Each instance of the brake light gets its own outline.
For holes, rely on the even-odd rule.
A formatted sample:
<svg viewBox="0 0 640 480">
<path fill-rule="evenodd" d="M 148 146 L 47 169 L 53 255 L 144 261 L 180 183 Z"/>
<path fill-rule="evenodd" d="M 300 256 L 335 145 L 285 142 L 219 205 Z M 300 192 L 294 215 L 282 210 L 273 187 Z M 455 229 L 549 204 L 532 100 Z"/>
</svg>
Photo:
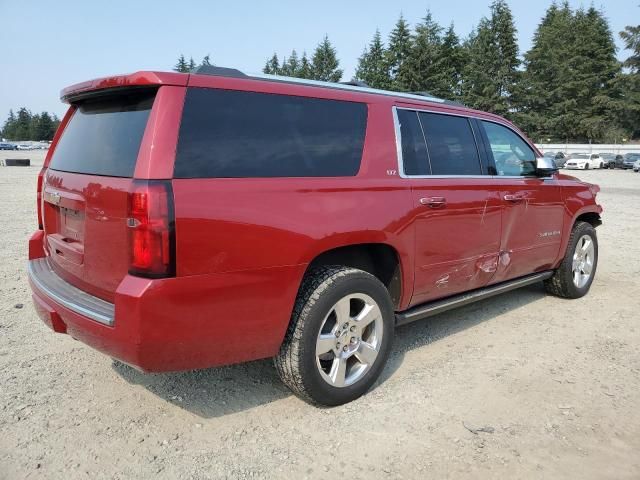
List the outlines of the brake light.
<svg viewBox="0 0 640 480">
<path fill-rule="evenodd" d="M 40 171 L 37 178 L 37 215 L 38 227 L 41 231 L 43 228 L 42 203 L 42 193 L 43 189 L 44 177 L 47 168 L 45 165 Z"/>
<path fill-rule="evenodd" d="M 129 213 L 128 217 L 130 260 L 129 273 L 133 275 L 155 278 L 175 276 L 175 224 L 172 187 L 170 181 L 148 181 L 134 180 L 132 189 L 129 195 Z"/>
</svg>

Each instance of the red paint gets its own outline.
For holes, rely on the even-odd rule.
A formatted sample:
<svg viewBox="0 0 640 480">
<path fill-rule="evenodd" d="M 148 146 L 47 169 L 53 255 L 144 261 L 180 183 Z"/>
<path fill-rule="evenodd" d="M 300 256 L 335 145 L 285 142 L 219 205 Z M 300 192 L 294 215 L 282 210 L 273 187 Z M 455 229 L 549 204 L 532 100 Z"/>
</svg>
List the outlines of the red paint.
<svg viewBox="0 0 640 480">
<path fill-rule="evenodd" d="M 81 175 L 47 170 L 43 190 L 61 195 L 58 207 L 43 201 L 44 232 L 40 229 L 29 241 L 29 259 L 50 255 L 55 271 L 69 283 L 115 304 L 115 326 L 105 326 L 71 312 L 34 288 L 34 298 L 39 314 L 55 331 L 63 331 L 107 354 L 150 372 L 207 367 L 273 356 L 279 348 L 288 324 L 297 291 L 308 264 L 317 256 L 336 247 L 365 243 L 381 243 L 391 246 L 399 257 L 402 286 L 398 309 L 405 309 L 415 304 L 557 266 L 562 258 L 571 227 L 578 215 L 603 210 L 594 200 L 595 188 L 564 175 L 555 175 L 552 179 L 491 177 L 448 179 L 399 177 L 392 109 L 394 104 L 489 119 L 514 128 L 509 122 L 494 115 L 463 108 L 364 93 L 256 80 L 142 71 L 128 76 L 109 77 L 79 84 L 62 91 L 63 98 L 106 88 L 159 85 L 142 142 L 134 175 L 135 180 L 170 179 L 175 209 L 176 277 L 149 280 L 128 274 L 131 263 L 127 218 L 133 179 Z M 361 167 L 356 177 L 326 178 L 171 179 L 186 86 L 244 90 L 364 102 L 368 104 L 368 122 Z M 62 232 L 55 209 L 62 206 L 83 211 L 83 220 L 69 216 Z M 47 155 L 46 166 L 73 111 L 71 106 Z M 59 240 L 70 232 L 79 238 L 70 245 L 62 245 Z M 422 199 L 447 200 L 443 207 L 420 203 Z"/>
</svg>

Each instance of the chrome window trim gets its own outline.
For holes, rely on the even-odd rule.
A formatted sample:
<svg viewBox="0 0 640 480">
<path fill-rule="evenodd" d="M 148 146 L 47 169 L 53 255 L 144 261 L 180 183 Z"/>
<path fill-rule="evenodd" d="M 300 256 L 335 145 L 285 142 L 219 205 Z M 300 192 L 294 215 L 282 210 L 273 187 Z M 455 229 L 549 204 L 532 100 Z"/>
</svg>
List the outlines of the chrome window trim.
<svg viewBox="0 0 640 480">
<path fill-rule="evenodd" d="M 400 125 L 397 113 L 397 110 L 405 110 L 417 112 L 433 113 L 447 115 L 462 117 L 469 119 L 475 119 L 479 121 L 485 121 L 502 126 L 510 130 L 531 148 L 529 142 L 510 126 L 498 121 L 490 120 L 473 115 L 444 112 L 438 110 L 421 108 L 415 108 L 393 105 L 392 111 L 394 126 L 399 177 L 407 179 L 444 179 L 448 178 L 477 179 L 518 179 L 537 178 L 543 180 L 553 180 L 554 176 L 542 177 L 520 175 L 522 176 L 505 176 L 484 174 L 480 175 L 405 175 L 402 151 Z M 478 141 L 472 128 L 472 133 L 478 150 Z M 430 158 L 429 160 L 429 168 L 431 169 Z"/>
<path fill-rule="evenodd" d="M 109 326 L 113 326 L 114 322 L 115 305 L 92 295 L 77 288 L 67 282 L 56 274 L 52 269 L 46 257 L 28 261 L 27 269 L 29 278 L 37 289 L 55 302 L 72 311 L 89 318 L 99 323 Z M 90 306 L 99 306 L 99 310 Z M 54 283 L 59 285 L 59 288 L 55 288 Z M 44 277 L 51 277 L 47 279 Z"/>
</svg>

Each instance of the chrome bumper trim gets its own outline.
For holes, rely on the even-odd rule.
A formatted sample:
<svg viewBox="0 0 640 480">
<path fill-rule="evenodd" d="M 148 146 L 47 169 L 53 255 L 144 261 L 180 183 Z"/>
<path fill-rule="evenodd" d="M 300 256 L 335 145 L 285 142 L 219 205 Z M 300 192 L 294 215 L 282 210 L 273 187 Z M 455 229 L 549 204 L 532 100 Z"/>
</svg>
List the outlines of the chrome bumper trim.
<svg viewBox="0 0 640 480">
<path fill-rule="evenodd" d="M 57 303 L 70 310 L 81 315 L 89 318 L 104 325 L 113 326 L 115 307 L 113 304 L 89 294 L 68 283 L 54 272 L 51 267 L 47 258 L 43 258 L 32 260 L 28 262 L 28 275 L 33 284 L 38 290 Z"/>
</svg>

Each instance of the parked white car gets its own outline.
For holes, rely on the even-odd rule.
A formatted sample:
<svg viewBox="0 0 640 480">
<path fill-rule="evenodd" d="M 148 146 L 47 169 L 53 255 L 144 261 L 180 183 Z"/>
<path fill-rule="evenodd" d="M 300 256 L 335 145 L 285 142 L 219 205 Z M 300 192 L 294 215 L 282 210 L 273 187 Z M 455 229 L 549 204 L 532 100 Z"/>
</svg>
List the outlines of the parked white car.
<svg viewBox="0 0 640 480">
<path fill-rule="evenodd" d="M 592 168 L 603 168 L 605 163 L 599 154 L 574 153 L 569 155 L 568 159 L 563 168 L 572 169 L 581 169 L 586 170 Z"/>
</svg>

